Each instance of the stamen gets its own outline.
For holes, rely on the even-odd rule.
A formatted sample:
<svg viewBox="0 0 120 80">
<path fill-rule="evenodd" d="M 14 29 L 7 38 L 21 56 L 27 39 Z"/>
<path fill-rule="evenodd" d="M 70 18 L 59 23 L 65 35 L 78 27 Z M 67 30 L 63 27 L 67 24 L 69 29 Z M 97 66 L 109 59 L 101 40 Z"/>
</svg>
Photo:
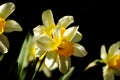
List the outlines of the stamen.
<svg viewBox="0 0 120 80">
<path fill-rule="evenodd" d="M 71 56 L 73 53 L 73 49 L 74 51 L 73 46 L 74 45 L 70 42 L 63 40 L 59 46 L 58 47 L 58 54 L 64 56 Z"/>
</svg>

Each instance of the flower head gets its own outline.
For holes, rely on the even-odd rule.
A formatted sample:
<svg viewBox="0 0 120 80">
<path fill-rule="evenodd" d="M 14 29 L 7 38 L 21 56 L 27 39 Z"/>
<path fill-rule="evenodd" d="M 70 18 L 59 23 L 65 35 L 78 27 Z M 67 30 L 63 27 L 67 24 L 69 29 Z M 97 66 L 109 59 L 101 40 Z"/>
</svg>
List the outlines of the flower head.
<svg viewBox="0 0 120 80">
<path fill-rule="evenodd" d="M 46 55 L 45 60 L 45 65 L 51 70 L 55 69 L 55 68 L 59 67 L 59 70 L 64 74 L 68 72 L 71 66 L 71 61 L 70 56 L 75 55 L 73 56 L 81 57 L 85 56 L 87 53 L 84 47 L 81 45 L 76 42 L 78 42 L 82 39 L 82 35 L 78 30 L 79 27 L 77 26 L 71 27 L 67 29 L 66 29 L 69 24 L 73 22 L 73 20 L 72 16 L 65 16 L 59 20 L 57 25 L 55 25 L 53 21 L 53 17 L 49 17 L 53 15 L 51 15 L 51 11 L 49 10 L 43 13 L 44 16 L 42 17 L 44 25 L 45 26 L 39 26 L 35 28 L 34 27 L 34 31 L 35 37 L 37 34 L 37 44 L 40 49 L 44 51 L 46 51 L 46 53 L 41 53 L 39 54 Z"/>
<path fill-rule="evenodd" d="M 109 51 L 108 49 L 108 53 L 107 55 L 106 49 L 104 45 L 102 45 L 101 50 L 101 59 L 103 60 L 100 60 L 106 64 L 105 68 L 104 66 L 103 69 L 103 74 L 104 80 L 114 80 L 114 75 L 120 76 L 120 41 L 117 42 L 110 46 Z"/>
<path fill-rule="evenodd" d="M 0 7 L 0 52 L 3 53 L 7 53 L 8 51 L 9 46 L 9 42 L 6 36 L 5 37 L 3 33 L 5 33 L 3 32 L 7 33 L 15 31 L 22 31 L 22 29 L 21 27 L 16 21 L 12 20 L 6 20 L 9 15 L 15 10 L 15 6 L 14 3 L 10 2 L 9 2 L 2 4 Z"/>
<path fill-rule="evenodd" d="M 109 49 L 108 48 L 108 52 L 107 53 L 105 45 L 102 45 L 101 48 L 101 56 L 100 54 L 101 59 L 98 59 L 90 63 L 85 69 L 86 70 L 89 68 L 96 66 L 98 63 L 102 63 L 106 64 L 103 68 L 103 79 L 106 80 L 114 80 L 114 75 L 119 76 L 120 76 L 120 41 L 117 42 L 111 45 Z"/>
</svg>

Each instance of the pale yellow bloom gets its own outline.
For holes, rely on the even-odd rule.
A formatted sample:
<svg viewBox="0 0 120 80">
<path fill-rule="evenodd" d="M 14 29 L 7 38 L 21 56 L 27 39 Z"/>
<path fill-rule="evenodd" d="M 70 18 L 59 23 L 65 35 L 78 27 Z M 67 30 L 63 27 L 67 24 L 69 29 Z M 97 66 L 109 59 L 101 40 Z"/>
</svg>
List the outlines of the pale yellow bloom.
<svg viewBox="0 0 120 80">
<path fill-rule="evenodd" d="M 55 29 L 54 30 L 52 33 L 52 39 L 49 35 L 43 34 L 42 33 L 40 37 L 39 35 L 39 39 L 37 40 L 37 44 L 40 49 L 42 50 L 46 50 L 48 52 L 44 54 L 46 54 L 45 61 L 46 66 L 51 70 L 55 69 L 55 68 L 59 67 L 59 70 L 64 74 L 68 72 L 71 66 L 71 61 L 70 56 L 74 55 L 75 56 L 80 57 L 84 57 L 87 53 L 84 47 L 81 45 L 77 43 L 76 42 L 80 41 L 82 36 L 81 35 L 79 31 L 78 33 L 78 27 L 71 27 L 67 29 L 62 33 L 61 30 L 62 27 L 59 27 Z M 77 38 L 76 36 L 77 34 Z"/>
<path fill-rule="evenodd" d="M 53 17 L 52 11 L 51 10 L 47 10 L 42 13 L 42 17 L 43 25 L 41 26 L 39 25 L 33 29 L 34 35 L 36 38 L 38 47 L 39 47 L 41 51 L 45 51 L 42 53 L 43 52 L 39 53 L 40 60 L 41 58 L 42 60 L 44 55 L 45 57 L 45 62 L 44 62 L 47 68 L 51 70 L 56 69 L 58 66 L 60 70 L 63 74 L 64 74 L 68 72 L 71 66 L 71 61 L 70 56 L 75 55 L 73 56 L 81 57 L 85 56 L 87 53 L 84 47 L 81 45 L 75 42 L 79 42 L 82 38 L 82 34 L 78 31 L 78 26 L 71 27 L 67 29 L 66 29 L 70 24 L 74 22 L 73 17 L 74 16 L 65 16 L 60 19 L 56 25 L 55 24 Z"/>
<path fill-rule="evenodd" d="M 9 2 L 2 4 L 0 7 L 0 52 L 3 53 L 7 53 L 8 51 L 9 46 L 9 42 L 6 36 L 5 37 L 3 33 L 5 33 L 3 32 L 7 33 L 15 31 L 22 31 L 22 28 L 21 27 L 16 21 L 12 20 L 6 20 L 7 17 L 15 10 L 15 6 L 14 3 L 10 2 Z"/>
<path fill-rule="evenodd" d="M 36 54 L 39 52 L 39 48 L 37 48 L 35 37 L 31 35 L 28 35 L 25 40 L 22 46 L 18 60 L 19 63 L 24 63 L 22 65 L 23 67 L 27 67 L 30 62 L 35 60 L 37 56 Z"/>
<path fill-rule="evenodd" d="M 103 62 L 107 65 L 103 67 L 103 74 L 104 80 L 114 80 L 114 75 L 119 76 L 120 76 L 120 41 L 117 42 L 110 46 L 109 50 L 108 51 L 108 55 L 106 51 L 105 45 L 102 45 L 101 50 L 101 60 L 102 58 L 101 62 Z"/>
</svg>

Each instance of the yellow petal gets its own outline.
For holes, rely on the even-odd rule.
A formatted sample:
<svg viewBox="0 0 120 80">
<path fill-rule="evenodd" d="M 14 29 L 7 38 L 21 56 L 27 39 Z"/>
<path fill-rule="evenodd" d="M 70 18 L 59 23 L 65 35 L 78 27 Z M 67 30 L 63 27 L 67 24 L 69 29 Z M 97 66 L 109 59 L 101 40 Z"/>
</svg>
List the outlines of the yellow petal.
<svg viewBox="0 0 120 80">
<path fill-rule="evenodd" d="M 120 47 L 120 41 L 117 42 L 111 45 L 108 51 L 109 54 L 114 54 Z"/>
<path fill-rule="evenodd" d="M 59 20 L 57 25 L 61 26 L 65 28 L 67 28 L 70 24 L 74 22 L 73 17 L 74 16 L 65 16 L 63 17 Z"/>
<path fill-rule="evenodd" d="M 78 30 L 72 40 L 72 42 L 78 42 L 82 39 L 82 35 Z"/>
<path fill-rule="evenodd" d="M 74 51 L 73 55 L 77 57 L 83 57 L 87 55 L 87 52 L 83 46 L 76 43 L 74 45 Z"/>
<path fill-rule="evenodd" d="M 33 29 L 33 32 L 35 36 L 38 36 L 42 34 L 43 32 L 42 27 L 39 25 Z"/>
<path fill-rule="evenodd" d="M 46 66 L 44 66 L 43 71 L 46 76 L 46 77 L 50 78 L 52 73 L 51 72 Z"/>
<path fill-rule="evenodd" d="M 18 25 L 20 24 L 13 20 L 7 20 L 6 23 L 5 28 L 5 32 L 9 32 L 18 31 L 22 31 L 22 29 L 20 25 Z"/>
<path fill-rule="evenodd" d="M 9 46 L 9 42 L 6 36 L 2 35 L 0 35 L 0 52 L 3 53 L 7 53 L 8 51 Z"/>
<path fill-rule="evenodd" d="M 46 76 L 46 77 L 50 78 L 52 74 L 48 67 L 45 65 L 45 62 L 43 62 L 42 65 L 41 65 L 39 70 L 40 72 L 43 71 Z"/>
<path fill-rule="evenodd" d="M 0 7 L 0 17 L 4 18 L 5 19 L 15 10 L 15 6 L 14 3 L 10 2 L 9 2 L 2 4 Z"/>
<path fill-rule="evenodd" d="M 39 37 L 37 40 L 37 44 L 40 49 L 44 51 L 52 50 L 55 46 L 55 44 L 51 37 L 50 37 L 47 35 L 43 34 L 40 36 Z"/>
<path fill-rule="evenodd" d="M 71 27 L 67 29 L 66 30 L 63 35 L 64 39 L 68 41 L 71 41 L 75 35 L 78 29 L 78 27 Z"/>
<path fill-rule="evenodd" d="M 52 12 L 51 10 L 47 10 L 42 13 L 42 18 L 43 24 L 46 28 L 50 29 L 48 28 L 51 28 L 55 27 L 55 25 Z"/>
<path fill-rule="evenodd" d="M 58 42 L 62 41 L 61 40 L 61 36 L 60 29 L 59 27 L 55 29 L 54 30 L 52 33 L 54 39 Z"/>
<path fill-rule="evenodd" d="M 69 70 L 71 66 L 71 61 L 70 57 L 60 56 L 58 58 L 59 65 L 59 69 L 61 73 L 66 74 Z"/>
<path fill-rule="evenodd" d="M 45 63 L 46 65 L 49 69 L 53 66 L 55 61 L 56 61 L 57 55 L 58 54 L 54 51 L 49 51 L 46 55 L 45 59 Z"/>
<path fill-rule="evenodd" d="M 107 58 L 107 54 L 106 50 L 105 45 L 102 45 L 101 48 L 101 54 L 100 55 L 101 59 L 105 60 Z"/>
<path fill-rule="evenodd" d="M 108 68 L 108 66 L 104 66 L 106 67 L 103 67 L 103 79 L 106 80 L 114 80 L 114 75 L 111 69 Z"/>
</svg>

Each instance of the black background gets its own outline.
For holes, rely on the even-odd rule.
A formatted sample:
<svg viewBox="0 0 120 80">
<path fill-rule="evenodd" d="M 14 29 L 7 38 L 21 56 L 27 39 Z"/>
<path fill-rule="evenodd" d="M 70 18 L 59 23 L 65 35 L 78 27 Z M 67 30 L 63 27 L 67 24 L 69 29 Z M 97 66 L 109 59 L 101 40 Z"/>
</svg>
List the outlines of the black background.
<svg viewBox="0 0 120 80">
<path fill-rule="evenodd" d="M 6 79 L 6 77 L 10 79 L 16 80 L 16 76 L 15 78 L 16 73 L 13 71 L 11 70 L 17 70 L 16 67 L 15 63 L 19 54 L 20 49 L 25 38 L 28 32 L 32 32 L 32 29 L 38 25 L 40 24 L 41 26 L 42 22 L 41 17 L 43 11 L 50 9 L 52 10 L 55 22 L 56 23 L 60 18 L 64 16 L 71 15 L 74 17 L 74 23 L 70 25 L 72 26 L 76 26 L 79 25 L 79 31 L 82 33 L 83 37 L 83 38 L 79 43 L 85 47 L 88 53 L 87 56 L 86 56 L 82 58 L 78 58 L 73 56 L 71 57 L 72 61 L 72 66 L 75 66 L 75 69 L 71 77 L 70 76 L 70 80 L 103 80 L 102 75 L 102 69 L 103 65 L 99 65 L 90 69 L 89 70 L 85 72 L 83 71 L 86 66 L 91 62 L 96 59 L 100 59 L 100 48 L 102 44 L 105 44 L 107 49 L 108 49 L 111 44 L 120 40 L 119 26 L 118 21 L 119 20 L 118 15 L 119 14 L 118 12 L 117 5 L 114 5 L 118 3 L 116 2 L 98 2 L 100 3 L 96 5 L 96 0 L 48 0 L 0 0 L 0 4 L 10 1 L 14 3 L 15 3 L 16 7 L 15 11 L 7 18 L 9 19 L 13 19 L 15 20 L 22 26 L 23 30 L 22 32 L 14 32 L 7 34 L 5 34 L 8 38 L 10 42 L 10 48 L 8 54 L 5 56 L 3 61 L 2 62 L 3 65 L 2 65 L 0 73 L 2 73 L 0 76 Z M 50 79 L 45 77 L 46 76 L 42 73 L 38 74 L 36 78 L 36 80 L 46 80 L 44 79 L 53 80 L 59 80 L 59 78 L 61 75 L 61 73 L 57 70 L 56 70 L 52 72 L 54 73 Z M 118 78 L 117 76 L 116 79 Z"/>
</svg>

